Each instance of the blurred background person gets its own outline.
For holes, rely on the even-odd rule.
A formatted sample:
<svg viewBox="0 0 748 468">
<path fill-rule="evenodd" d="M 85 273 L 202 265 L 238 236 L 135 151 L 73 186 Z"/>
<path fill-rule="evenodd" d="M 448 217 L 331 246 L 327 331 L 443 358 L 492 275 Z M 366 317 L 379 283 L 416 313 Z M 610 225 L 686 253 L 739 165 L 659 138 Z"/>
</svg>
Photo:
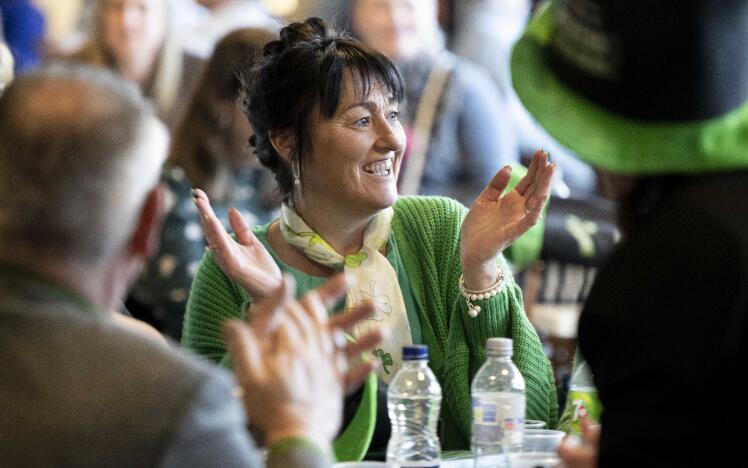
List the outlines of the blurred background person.
<svg viewBox="0 0 748 468">
<path fill-rule="evenodd" d="M 44 42 L 46 27 L 45 17 L 31 0 L 0 0 L 0 29 L 13 56 L 15 72 L 20 73 L 32 69 L 41 63 L 44 52 Z"/>
<path fill-rule="evenodd" d="M 748 58 L 742 45 L 748 34 L 748 0 L 697 1 L 642 0 L 636 1 L 573 0 L 554 2 L 541 11 L 515 46 L 512 57 L 513 84 L 524 105 L 550 133 L 597 169 L 617 204 L 622 240 L 598 272 L 579 321 L 579 349 L 589 365 L 602 406 L 602 423 L 599 438 L 599 466 L 714 466 L 716 447 L 723 464 L 744 465 L 743 430 L 748 348 L 748 204 L 741 194 L 748 184 Z M 693 425 L 705 423 L 721 430 L 695 430 Z M 582 447 L 588 460 L 594 463 L 594 454 Z M 594 444 L 595 435 L 588 432 L 586 440 Z"/>
<path fill-rule="evenodd" d="M 443 35 L 438 25 L 436 0 L 355 0 L 349 3 L 348 15 L 351 29 L 364 42 L 382 52 L 396 62 L 406 80 L 406 96 L 401 113 L 409 142 L 398 184 L 402 194 L 438 194 L 456 198 L 468 207 L 499 168 L 510 163 L 518 162 L 520 157 L 518 142 L 503 105 L 503 101 L 484 71 L 457 57 L 445 49 Z"/>
<path fill-rule="evenodd" d="M 519 141 L 520 150 L 525 161 L 538 147 L 544 148 L 559 165 L 558 183 L 554 186 L 554 196 L 582 198 L 597 192 L 597 177 L 593 168 L 581 160 L 538 125 L 521 104 L 511 85 L 509 60 L 511 48 L 524 30 L 535 2 L 530 0 L 451 0 L 449 11 L 453 28 L 449 41 L 449 47 L 457 54 L 487 70 L 504 99 L 505 118 L 509 119 Z"/>
<path fill-rule="evenodd" d="M 184 118 L 174 131 L 169 156 L 161 179 L 167 189 L 167 211 L 158 252 L 149 261 L 131 293 L 127 306 L 134 315 L 145 320 L 175 340 L 179 341 L 189 288 L 206 246 L 200 225 L 200 218 L 192 199 L 192 187 L 200 187 L 210 196 L 216 213 L 228 227 L 228 207 L 237 208 L 251 224 L 265 224 L 275 217 L 280 206 L 280 198 L 272 173 L 260 165 L 248 146 L 251 129 L 239 106 L 239 70 L 251 64 L 261 51 L 264 44 L 276 38 L 277 34 L 266 30 L 249 28 L 234 31 L 219 42 L 197 86 Z"/>
<path fill-rule="evenodd" d="M 14 63 L 12 54 L 4 42 L 0 41 L 0 93 L 1 95 L 4 89 L 12 80 L 14 76 Z"/>
<path fill-rule="evenodd" d="M 92 8 L 91 19 L 91 35 L 87 43 L 70 58 L 74 60 L 110 68 L 138 86 L 146 97 L 152 101 L 160 118 L 170 127 L 175 125 L 190 97 L 201 68 L 201 61 L 184 51 L 180 42 L 170 26 L 167 0 L 96 0 Z"/>
<path fill-rule="evenodd" d="M 84 26 L 84 13 L 92 4 L 92 0 L 33 0 L 44 16 L 47 25 L 45 39 L 45 55 L 50 56 L 57 56 L 66 55 L 74 52 L 82 46 L 86 38 L 86 34 Z"/>
<path fill-rule="evenodd" d="M 260 0 L 196 0 L 204 8 L 201 16 L 194 21 L 192 26 L 180 32 L 184 38 L 185 48 L 188 52 L 198 57 L 207 59 L 211 54 L 216 43 L 227 34 L 236 29 L 253 27 L 276 31 L 281 25 L 281 21 L 270 14 Z"/>
</svg>

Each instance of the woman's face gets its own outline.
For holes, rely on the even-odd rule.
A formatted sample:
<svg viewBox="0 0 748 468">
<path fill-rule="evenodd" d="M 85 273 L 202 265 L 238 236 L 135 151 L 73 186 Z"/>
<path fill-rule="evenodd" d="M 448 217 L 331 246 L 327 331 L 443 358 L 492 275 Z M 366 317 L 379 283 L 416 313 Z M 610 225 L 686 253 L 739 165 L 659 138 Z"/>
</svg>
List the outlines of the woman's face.
<svg viewBox="0 0 748 468">
<path fill-rule="evenodd" d="M 436 40 L 437 22 L 436 2 L 432 0 L 356 0 L 352 12 L 353 27 L 362 40 L 370 46 L 379 50 L 393 60 L 402 61 L 410 60 L 416 55 L 432 40 Z"/>
<path fill-rule="evenodd" d="M 119 62 L 132 60 L 138 57 L 154 58 L 160 49 L 166 35 L 165 4 L 164 0 L 108 0 L 103 13 L 103 36 L 107 48 Z"/>
<path fill-rule="evenodd" d="M 305 158 L 302 173 L 301 197 L 311 202 L 320 209 L 333 205 L 351 215 L 369 215 L 394 204 L 397 197 L 396 183 L 405 142 L 405 135 L 398 118 L 398 106 L 380 85 L 372 83 L 368 96 L 361 96 L 360 87 L 355 84 L 350 74 L 346 74 L 341 100 L 335 113 L 329 120 L 322 119 L 317 111 L 311 125 L 311 153 Z"/>
</svg>

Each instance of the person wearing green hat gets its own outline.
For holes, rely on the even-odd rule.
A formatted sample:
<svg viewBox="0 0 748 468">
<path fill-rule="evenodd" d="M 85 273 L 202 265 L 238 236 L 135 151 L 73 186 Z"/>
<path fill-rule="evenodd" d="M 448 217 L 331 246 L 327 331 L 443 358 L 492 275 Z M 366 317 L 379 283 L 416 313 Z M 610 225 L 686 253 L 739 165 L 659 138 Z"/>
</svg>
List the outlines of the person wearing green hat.
<svg viewBox="0 0 748 468">
<path fill-rule="evenodd" d="M 599 452 L 588 451 L 587 466 L 713 466 L 715 451 L 739 464 L 744 458 L 742 445 L 737 440 L 746 416 L 743 392 L 738 384 L 746 380 L 746 313 L 748 305 L 748 204 L 740 195 L 748 184 L 748 58 L 744 46 L 748 31 L 748 2 L 743 0 L 687 1 L 650 0 L 642 1 L 565 0 L 549 4 L 531 22 L 514 49 L 512 59 L 513 86 L 526 107 L 554 137 L 597 168 L 616 190 L 623 240 L 597 276 L 579 321 L 579 347 L 591 368 L 603 407 Z M 565 446 L 561 452 L 572 466 L 579 466 L 576 452 Z"/>
</svg>

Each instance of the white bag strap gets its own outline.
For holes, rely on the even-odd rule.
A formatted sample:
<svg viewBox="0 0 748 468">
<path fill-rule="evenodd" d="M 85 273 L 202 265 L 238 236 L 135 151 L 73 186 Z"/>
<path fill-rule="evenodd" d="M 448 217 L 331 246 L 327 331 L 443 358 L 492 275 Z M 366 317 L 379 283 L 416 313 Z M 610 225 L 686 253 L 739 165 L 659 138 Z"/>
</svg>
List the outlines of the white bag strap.
<svg viewBox="0 0 748 468">
<path fill-rule="evenodd" d="M 399 194 L 404 195 L 415 195 L 419 192 L 426 161 L 426 154 L 428 150 L 437 111 L 448 79 L 457 62 L 449 52 L 444 52 L 437 57 L 429 74 L 424 90 L 419 101 L 413 128 L 411 151 L 409 155 L 402 174 Z"/>
</svg>

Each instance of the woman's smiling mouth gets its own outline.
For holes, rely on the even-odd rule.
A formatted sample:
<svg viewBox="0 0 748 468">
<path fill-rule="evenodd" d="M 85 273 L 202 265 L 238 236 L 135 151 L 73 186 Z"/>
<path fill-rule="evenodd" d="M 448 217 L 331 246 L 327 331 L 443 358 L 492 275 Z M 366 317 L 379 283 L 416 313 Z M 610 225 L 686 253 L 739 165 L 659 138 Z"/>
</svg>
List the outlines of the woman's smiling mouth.
<svg viewBox="0 0 748 468">
<path fill-rule="evenodd" d="M 366 173 L 371 174 L 377 176 L 387 176 L 391 174 L 392 170 L 393 158 L 389 158 L 387 159 L 378 161 L 364 165 L 362 168 Z"/>
</svg>

